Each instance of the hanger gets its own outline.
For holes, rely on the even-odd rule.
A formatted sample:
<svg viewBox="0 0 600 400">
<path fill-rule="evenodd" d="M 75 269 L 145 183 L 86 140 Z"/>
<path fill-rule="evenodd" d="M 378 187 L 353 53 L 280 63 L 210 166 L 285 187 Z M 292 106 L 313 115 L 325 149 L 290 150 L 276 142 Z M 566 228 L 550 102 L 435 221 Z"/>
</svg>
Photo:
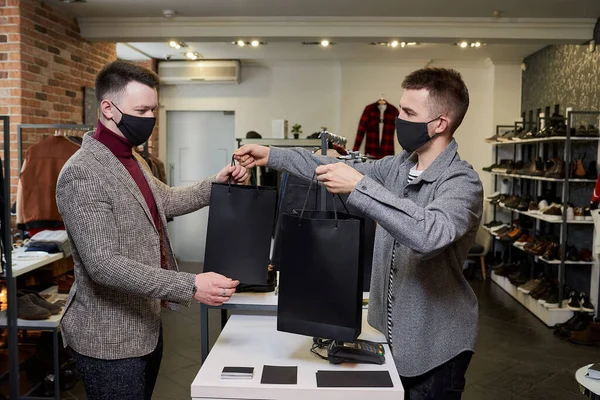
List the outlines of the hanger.
<svg viewBox="0 0 600 400">
<path fill-rule="evenodd" d="M 382 93 L 380 98 L 377 102 L 378 105 L 379 103 L 379 105 L 383 104 L 387 105 L 387 101 L 384 99 L 384 95 Z"/>
</svg>

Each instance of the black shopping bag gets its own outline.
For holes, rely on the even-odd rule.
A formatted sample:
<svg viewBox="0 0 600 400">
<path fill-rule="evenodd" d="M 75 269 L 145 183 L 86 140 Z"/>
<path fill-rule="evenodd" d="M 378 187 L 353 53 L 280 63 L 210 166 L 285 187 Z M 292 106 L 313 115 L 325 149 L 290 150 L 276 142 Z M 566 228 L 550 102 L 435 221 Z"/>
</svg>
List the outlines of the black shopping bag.
<svg viewBox="0 0 600 400">
<path fill-rule="evenodd" d="M 361 219 L 349 214 L 336 212 L 334 202 L 334 211 L 302 211 L 298 214 L 290 213 L 283 213 L 280 226 L 282 250 L 281 255 L 277 330 L 291 333 L 350 342 L 355 341 L 361 332 L 362 310 L 363 267 L 361 242 L 362 238 Z"/>
<path fill-rule="evenodd" d="M 267 187 L 224 184 L 213 183 L 210 201 L 204 267 L 204 272 L 215 272 L 249 285 L 266 285 L 267 281 L 271 242 L 275 212 L 277 192 L 275 188 Z"/>
<path fill-rule="evenodd" d="M 306 204 L 305 209 L 314 210 L 318 208 L 318 204 L 320 197 L 320 190 L 327 190 L 320 185 L 310 186 L 310 179 L 290 175 L 286 173 L 283 177 L 282 182 L 282 187 L 277 214 L 273 253 L 271 262 L 278 271 L 281 260 L 282 247 L 281 244 L 281 231 L 280 227 L 281 215 L 285 213 L 292 213 L 295 209 L 299 212 L 302 209 L 306 198 Z M 335 202 L 337 209 L 345 208 L 346 212 L 361 219 L 362 234 L 363 236 L 362 246 L 363 274 L 363 292 L 369 292 L 371 276 L 374 247 L 375 231 L 375 222 L 369 217 L 350 205 L 346 206 L 345 202 L 349 196 L 347 195 L 337 195 L 335 196 L 327 196 L 326 201 L 326 209 L 332 210 Z"/>
</svg>

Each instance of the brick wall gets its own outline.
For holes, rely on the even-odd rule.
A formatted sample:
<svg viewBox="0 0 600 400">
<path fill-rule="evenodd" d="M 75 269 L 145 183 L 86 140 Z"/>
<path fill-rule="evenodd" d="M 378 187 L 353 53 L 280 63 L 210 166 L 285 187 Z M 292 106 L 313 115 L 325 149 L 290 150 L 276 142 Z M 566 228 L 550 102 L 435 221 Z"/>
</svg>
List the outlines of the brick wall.
<svg viewBox="0 0 600 400">
<path fill-rule="evenodd" d="M 35 0 L 0 0 L 0 114 L 9 114 L 11 118 L 11 156 L 12 160 L 11 179 L 14 194 L 16 190 L 17 162 L 16 127 L 19 123 L 42 124 L 81 124 L 83 120 L 83 87 L 94 87 L 95 76 L 105 64 L 116 59 L 116 45 L 112 43 L 92 43 L 81 38 L 78 24 L 75 18 L 55 10 L 50 6 Z M 39 141 L 42 135 L 54 132 L 28 130 L 23 137 L 23 149 Z M 7 97 L 5 88 L 10 91 Z"/>
<path fill-rule="evenodd" d="M 19 2 L 12 0 L 0 0 L 0 115 L 10 115 L 11 119 L 11 142 L 16 142 L 16 126 L 22 122 L 21 116 L 22 112 L 21 105 L 21 88 L 20 73 L 21 65 L 20 60 L 21 56 L 20 49 L 20 17 Z M 11 145 L 11 164 L 16 172 L 16 162 L 17 156 L 16 145 Z M 11 170 L 11 183 L 16 186 L 16 178 Z M 0 142 L 2 142 L 2 149 L 4 148 L 3 137 L 0 137 Z"/>
</svg>

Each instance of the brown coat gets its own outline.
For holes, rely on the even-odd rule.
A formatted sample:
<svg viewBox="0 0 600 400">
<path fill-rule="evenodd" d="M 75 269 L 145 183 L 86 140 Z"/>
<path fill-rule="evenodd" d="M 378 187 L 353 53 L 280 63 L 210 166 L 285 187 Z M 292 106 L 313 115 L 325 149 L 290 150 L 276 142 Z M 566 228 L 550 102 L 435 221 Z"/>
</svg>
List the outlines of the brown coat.
<svg viewBox="0 0 600 400">
<path fill-rule="evenodd" d="M 62 225 L 62 218 L 58 211 L 56 200 L 56 189 L 59 173 L 67 161 L 81 147 L 63 136 L 48 136 L 38 143 L 32 146 L 26 151 L 25 158 L 20 177 L 17 194 L 17 223 L 26 225 L 27 229 L 36 228 L 48 228 Z"/>
</svg>

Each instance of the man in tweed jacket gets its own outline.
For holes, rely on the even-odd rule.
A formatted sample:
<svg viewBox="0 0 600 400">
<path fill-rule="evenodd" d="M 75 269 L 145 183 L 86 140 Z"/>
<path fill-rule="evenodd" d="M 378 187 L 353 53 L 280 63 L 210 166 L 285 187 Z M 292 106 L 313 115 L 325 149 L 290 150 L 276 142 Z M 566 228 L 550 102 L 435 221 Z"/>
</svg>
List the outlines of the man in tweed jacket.
<svg viewBox="0 0 600 400">
<path fill-rule="evenodd" d="M 72 245 L 76 279 L 68 298 L 61 324 L 65 344 L 71 347 L 78 369 L 84 382 L 88 399 L 133 400 L 150 399 L 159 370 L 162 352 L 161 306 L 187 306 L 194 300 L 211 305 L 220 305 L 232 295 L 238 282 L 214 273 L 196 274 L 179 272 L 168 235 L 166 219 L 190 213 L 208 205 L 212 182 L 226 182 L 231 177 L 237 182 L 244 182 L 248 176 L 245 168 L 227 166 L 215 176 L 187 187 L 171 188 L 154 178 L 144 161 L 132 152 L 132 147 L 147 141 L 155 124 L 154 112 L 157 108 L 158 75 L 146 69 L 119 60 L 104 67 L 97 77 L 96 87 L 100 112 L 97 131 L 85 135 L 81 149 L 65 164 L 58 181 L 56 199 Z"/>
<path fill-rule="evenodd" d="M 352 162 L 343 163 L 331 158 L 313 155 L 302 149 L 282 149 L 248 145 L 237 150 L 234 155 L 243 166 L 264 165 L 311 179 L 314 173 L 332 193 L 350 193 L 347 202 L 377 222 L 368 320 L 371 325 L 386 335 L 408 400 L 459 399 L 465 387 L 465 375 L 473 353 L 477 334 L 478 312 L 477 298 L 462 273 L 462 267 L 477 232 L 482 216 L 482 186 L 478 175 L 468 163 L 460 159 L 453 134 L 461 123 L 469 105 L 468 91 L 458 72 L 440 68 L 427 68 L 410 73 L 404 80 L 399 117 L 396 122 L 397 138 L 405 151 L 370 163 Z"/>
</svg>

